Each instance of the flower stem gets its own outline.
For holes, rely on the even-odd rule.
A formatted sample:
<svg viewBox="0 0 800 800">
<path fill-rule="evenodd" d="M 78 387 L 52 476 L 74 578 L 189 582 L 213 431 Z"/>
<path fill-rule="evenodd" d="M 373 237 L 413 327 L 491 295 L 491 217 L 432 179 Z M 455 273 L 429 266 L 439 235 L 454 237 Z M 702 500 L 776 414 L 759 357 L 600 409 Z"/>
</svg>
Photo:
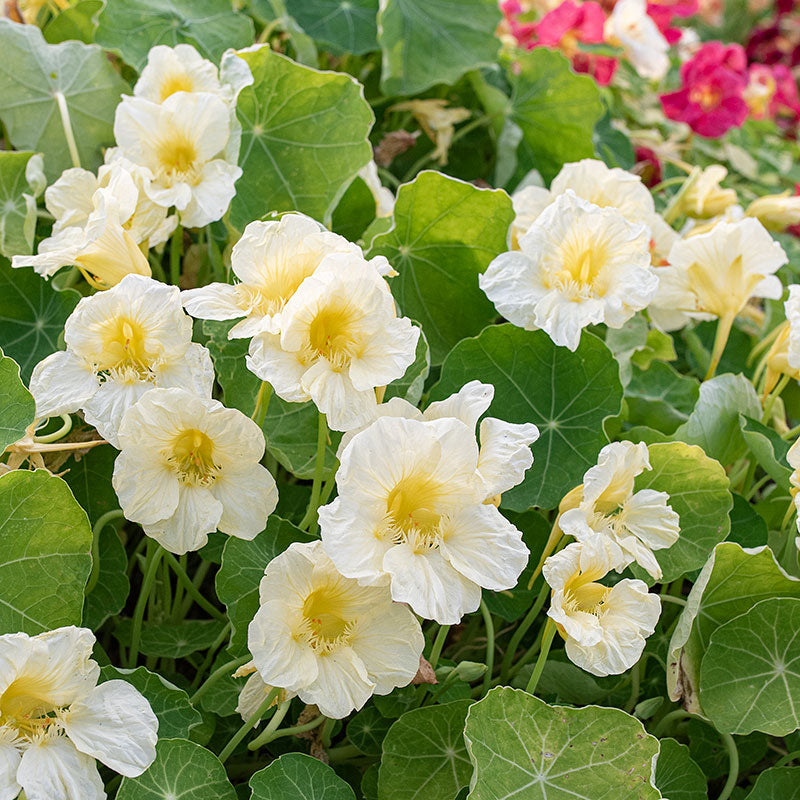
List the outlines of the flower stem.
<svg viewBox="0 0 800 800">
<path fill-rule="evenodd" d="M 787 375 L 783 375 L 775 387 L 764 400 L 763 409 L 762 424 L 766 425 L 769 421 L 772 414 L 773 408 L 776 401 L 791 380 L 791 376 Z"/>
<path fill-rule="evenodd" d="M 135 668 L 137 661 L 144 613 L 157 573 L 162 556 L 166 552 L 153 540 L 148 540 L 144 576 L 141 589 L 134 612 L 132 626 L 131 645 L 128 657 L 128 668 Z"/>
<path fill-rule="evenodd" d="M 315 467 L 311 496 L 307 510 L 299 526 L 302 530 L 307 530 L 312 534 L 316 534 L 317 524 L 317 513 L 319 506 L 324 470 L 325 449 L 327 443 L 328 429 L 325 415 L 320 412 L 318 416 L 318 432 Z"/>
<path fill-rule="evenodd" d="M 241 728 L 234 735 L 228 743 L 219 754 L 219 759 L 223 764 L 234 751 L 239 744 L 245 737 L 258 723 L 280 692 L 281 688 L 275 687 L 269 692 L 264 700 L 254 714 L 250 716 Z"/>
<path fill-rule="evenodd" d="M 199 590 L 194 584 L 187 573 L 176 558 L 169 552 L 163 551 L 167 562 L 177 577 L 186 592 L 199 606 L 213 617 L 221 622 L 228 623 L 227 617 L 205 598 Z"/>
<path fill-rule="evenodd" d="M 494 624 L 490 612 L 483 599 L 481 599 L 480 608 L 486 629 L 487 640 L 485 661 L 487 669 L 484 675 L 482 686 L 482 694 L 487 694 L 491 685 L 492 677 L 494 666 L 495 644 L 495 633 Z"/>
<path fill-rule="evenodd" d="M 729 335 L 736 315 L 729 313 L 719 318 L 710 363 L 706 374 L 704 380 L 710 380 L 714 375 L 718 366 L 728 340 Z"/>
<path fill-rule="evenodd" d="M 232 675 L 237 668 L 245 664 L 253 658 L 249 653 L 239 658 L 228 662 L 217 668 L 191 697 L 190 702 L 194 705 L 221 679 L 228 675 Z"/>
<path fill-rule="evenodd" d="M 296 735 L 310 731 L 320 726 L 327 718 L 321 715 L 309 722 L 304 724 L 281 729 L 275 732 L 271 737 L 270 741 L 287 736 Z"/>
<path fill-rule="evenodd" d="M 435 670 L 450 628 L 450 625 L 441 625 L 438 631 L 433 643 L 429 660 L 431 667 Z"/>
<path fill-rule="evenodd" d="M 174 285 L 178 287 L 180 279 L 181 265 L 183 253 L 183 229 L 181 224 L 178 224 L 175 229 L 172 235 L 170 247 L 170 282 Z"/>
<path fill-rule="evenodd" d="M 34 443 L 43 444 L 49 444 L 57 441 L 68 435 L 71 430 L 73 425 L 72 418 L 69 414 L 59 415 L 63 422 L 62 427 L 56 431 L 45 435 L 34 436 L 33 439 Z"/>
<path fill-rule="evenodd" d="M 555 623 L 548 617 L 544 630 L 542 639 L 541 648 L 538 658 L 526 687 L 526 691 L 530 694 L 534 694 L 545 665 L 553 639 L 557 629 Z"/>
<path fill-rule="evenodd" d="M 54 95 L 59 112 L 64 133 L 73 167 L 80 168 L 81 166 L 80 159 L 72 126 L 68 106 L 64 94 L 57 90 Z"/>
<path fill-rule="evenodd" d="M 725 784 L 717 800 L 727 800 L 730 796 L 737 783 L 739 771 L 739 757 L 736 744 L 732 736 L 728 733 L 719 733 L 722 741 L 726 748 L 729 759 L 729 773 Z"/>
<path fill-rule="evenodd" d="M 93 527 L 92 534 L 92 566 L 90 576 L 86 586 L 85 593 L 88 596 L 94 589 L 99 579 L 100 563 L 99 543 L 100 535 L 105 526 L 110 522 L 124 516 L 121 509 L 114 509 L 103 514 L 98 520 Z"/>
<path fill-rule="evenodd" d="M 262 734 L 250 743 L 247 747 L 251 750 L 255 750 L 276 738 L 274 735 L 280 724 L 288 712 L 292 700 L 288 699 L 279 705 Z"/>
<path fill-rule="evenodd" d="M 268 381 L 262 381 L 257 394 L 255 408 L 251 418 L 257 424 L 262 428 L 273 392 L 273 387 Z"/>
<path fill-rule="evenodd" d="M 502 663 L 501 674 L 501 684 L 507 681 L 514 657 L 522 639 L 539 614 L 545 602 L 551 588 L 545 583 L 542 588 L 533 605 L 517 628 L 510 641 Z"/>
</svg>

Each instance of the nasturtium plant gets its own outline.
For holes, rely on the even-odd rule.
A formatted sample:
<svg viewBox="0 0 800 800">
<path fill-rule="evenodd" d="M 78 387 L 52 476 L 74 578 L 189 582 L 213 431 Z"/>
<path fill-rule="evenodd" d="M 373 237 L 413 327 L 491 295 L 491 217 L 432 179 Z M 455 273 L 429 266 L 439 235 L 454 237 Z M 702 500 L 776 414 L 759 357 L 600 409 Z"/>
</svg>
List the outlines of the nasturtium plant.
<svg viewBox="0 0 800 800">
<path fill-rule="evenodd" d="M 682 3 L 474 0 L 11 0 L 0 18 L 0 645 L 0 799 L 26 800 L 800 800 L 800 498 L 800 93 L 792 3 Z"/>
</svg>

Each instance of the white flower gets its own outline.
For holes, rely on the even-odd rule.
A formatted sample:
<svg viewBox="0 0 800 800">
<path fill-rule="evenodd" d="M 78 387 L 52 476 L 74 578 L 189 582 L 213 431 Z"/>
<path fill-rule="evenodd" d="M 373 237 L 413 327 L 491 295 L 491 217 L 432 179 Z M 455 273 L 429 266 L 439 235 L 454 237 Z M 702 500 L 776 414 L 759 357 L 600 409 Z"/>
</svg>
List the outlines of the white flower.
<svg viewBox="0 0 800 800">
<path fill-rule="evenodd" d="M 790 477 L 790 483 L 792 488 L 790 490 L 797 513 L 796 525 L 800 533 L 800 439 L 797 439 L 787 452 L 786 459 L 793 471 Z M 800 542 L 797 547 L 800 548 Z"/>
<path fill-rule="evenodd" d="M 12 800 L 23 790 L 28 800 L 103 800 L 106 796 L 95 759 L 124 776 L 137 777 L 155 761 L 158 721 L 147 700 L 132 685 L 116 679 L 97 685 L 101 669 L 90 657 L 95 640 L 91 631 L 81 628 L 65 627 L 32 637 L 19 633 L 0 636 L 0 799 Z"/>
<path fill-rule="evenodd" d="M 548 616 L 555 622 L 565 642 L 565 652 L 572 662 L 583 669 L 600 677 L 622 673 L 638 661 L 644 648 L 646 638 L 653 633 L 660 614 L 660 600 L 657 595 L 650 594 L 645 583 L 639 580 L 623 579 L 610 588 L 598 583 L 608 572 L 622 566 L 613 559 L 601 536 L 597 535 L 569 545 L 546 560 L 543 569 L 544 578 L 553 590 Z"/>
<path fill-rule="evenodd" d="M 363 705 L 374 694 L 383 695 L 409 683 L 417 672 L 425 641 L 418 622 L 408 609 L 393 602 L 386 587 L 365 587 L 339 574 L 319 543 L 295 543 L 268 564 L 260 585 L 260 607 L 249 627 L 248 644 L 262 682 L 296 693 L 306 704 L 316 704 L 323 715 L 340 719 Z"/>
<path fill-rule="evenodd" d="M 658 282 L 650 266 L 649 231 L 644 225 L 628 222 L 616 209 L 599 207 L 580 198 L 569 190 L 547 207 L 520 241 L 520 250 L 504 253 L 494 259 L 479 280 L 480 286 L 501 314 L 513 323 L 526 329 L 540 328 L 546 331 L 556 344 L 575 350 L 578 346 L 582 329 L 590 324 L 604 323 L 613 328 L 619 328 L 638 311 L 645 308 L 655 294 Z"/>
<path fill-rule="evenodd" d="M 553 199 L 552 193 L 546 188 L 535 185 L 526 185 L 514 191 L 511 196 L 515 217 L 509 230 L 509 246 L 515 250 L 519 250 L 519 240 L 527 231 Z"/>
<path fill-rule="evenodd" d="M 733 317 L 741 311 L 751 297 L 778 299 L 782 293 L 782 283 L 774 273 L 788 260 L 782 248 L 755 218 L 747 218 L 735 223 L 719 222 L 708 231 L 676 242 L 668 256 L 669 266 L 655 268 L 659 279 L 659 290 L 649 310 L 653 322 L 666 331 L 682 327 L 691 319 L 707 319 L 717 317 Z"/>
<path fill-rule="evenodd" d="M 235 193 L 234 184 L 242 172 L 226 149 L 231 137 L 230 108 L 217 96 L 206 92 L 190 93 L 180 91 L 172 94 L 160 104 L 138 97 L 124 96 L 116 111 L 114 131 L 121 155 L 148 171 L 144 189 L 154 203 L 167 208 L 175 206 L 179 212 L 182 224 L 188 227 L 199 227 L 221 218 Z"/>
<path fill-rule="evenodd" d="M 251 661 L 241 667 L 233 674 L 233 678 L 248 677 L 240 692 L 237 704 L 236 711 L 246 722 L 256 713 L 275 687 L 265 683 L 256 669 L 254 662 Z M 292 698 L 295 694 L 281 690 L 275 697 L 269 708 L 276 706 L 288 699 Z"/>
<path fill-rule="evenodd" d="M 381 183 L 378 171 L 377 165 L 373 159 L 361 168 L 357 174 L 366 184 L 373 196 L 376 206 L 376 217 L 385 217 L 392 216 L 395 203 L 395 198 L 393 193 Z"/>
<path fill-rule="evenodd" d="M 690 217 L 701 219 L 710 219 L 718 216 L 737 204 L 737 194 L 734 189 L 721 187 L 721 182 L 727 175 L 727 170 L 723 165 L 713 164 L 702 170 L 698 176 L 690 183 L 680 199 L 679 206 L 679 211 Z"/>
<path fill-rule="evenodd" d="M 745 212 L 747 216 L 758 218 L 768 230 L 783 232 L 787 227 L 800 224 L 800 195 L 790 195 L 788 190 L 782 194 L 762 196 L 751 202 Z"/>
<path fill-rule="evenodd" d="M 393 299 L 387 285 L 371 263 L 352 253 L 336 253 L 326 256 L 319 266 L 297 289 L 283 308 L 280 334 L 262 333 L 251 341 L 247 365 L 258 377 L 269 382 L 280 397 L 289 402 L 313 401 L 334 430 L 346 430 L 361 426 L 373 417 L 377 403 L 375 390 L 402 376 L 414 360 L 419 331 L 407 318 L 396 318 Z"/>
<path fill-rule="evenodd" d="M 669 44 L 654 21 L 647 13 L 647 0 L 618 0 L 606 22 L 605 29 L 606 40 L 623 48 L 627 57 L 641 77 L 658 80 L 665 76 L 669 68 Z"/>
<path fill-rule="evenodd" d="M 515 425 L 492 418 L 482 420 L 480 450 L 475 437 L 475 423 L 491 402 L 494 387 L 474 381 L 446 400 L 431 404 L 424 415 L 400 399 L 378 407 L 384 414 L 363 430 L 350 437 L 340 453 L 341 465 L 336 476 L 339 497 L 319 511 L 322 540 L 327 552 L 342 574 L 369 585 L 389 583 L 393 599 L 408 603 L 417 614 L 451 625 L 479 607 L 481 587 L 497 590 L 514 588 L 529 556 L 519 531 L 491 503 L 497 496 L 520 482 L 533 460 L 529 445 L 539 436 L 533 424 Z"/>
<path fill-rule="evenodd" d="M 64 335 L 67 349 L 50 355 L 35 367 L 29 387 L 36 401 L 37 416 L 41 418 L 83 410 L 87 421 L 96 427 L 103 437 L 116 446 L 118 442 L 117 433 L 124 414 L 143 394 L 154 387 L 190 387 L 195 393 L 210 396 L 215 376 L 208 349 L 191 341 L 192 323 L 181 307 L 179 289 L 142 276 L 128 275 L 112 289 L 81 299 L 66 323 Z"/>
<path fill-rule="evenodd" d="M 138 523 L 168 551 L 178 554 L 200 549 L 215 530 L 246 540 L 252 539 L 265 528 L 267 518 L 275 508 L 278 496 L 274 478 L 260 463 L 265 449 L 263 433 L 256 423 L 237 410 L 226 408 L 217 401 L 200 397 L 182 389 L 152 389 L 126 413 L 119 430 L 120 453 L 115 463 L 112 482 L 126 518 Z"/>
<path fill-rule="evenodd" d="M 182 297 L 186 312 L 197 318 L 219 320 L 245 318 L 229 331 L 228 338 L 248 338 L 263 332 L 278 334 L 281 330 L 281 312 L 288 301 L 307 277 L 313 274 L 325 256 L 331 253 L 345 253 L 362 257 L 361 249 L 344 238 L 327 230 L 313 219 L 300 214 L 285 214 L 279 221 L 256 221 L 247 225 L 241 238 L 234 246 L 231 255 L 232 272 L 241 282 L 235 285 L 213 283 L 203 287 L 184 291 Z M 391 268 L 383 257 L 370 260 L 379 274 L 390 274 Z"/>
<path fill-rule="evenodd" d="M 635 444 L 626 441 L 607 444 L 600 452 L 597 465 L 585 472 L 580 507 L 565 511 L 560 517 L 559 526 L 564 533 L 582 542 L 599 534 L 607 539 L 606 545 L 611 548 L 613 560 L 626 565 L 634 561 L 642 567 L 655 579 L 661 579 L 662 571 L 652 551 L 673 546 L 680 534 L 679 515 L 670 507 L 668 494 L 649 489 L 634 492 L 634 478 L 650 467 L 648 449 L 644 443 Z"/>
</svg>

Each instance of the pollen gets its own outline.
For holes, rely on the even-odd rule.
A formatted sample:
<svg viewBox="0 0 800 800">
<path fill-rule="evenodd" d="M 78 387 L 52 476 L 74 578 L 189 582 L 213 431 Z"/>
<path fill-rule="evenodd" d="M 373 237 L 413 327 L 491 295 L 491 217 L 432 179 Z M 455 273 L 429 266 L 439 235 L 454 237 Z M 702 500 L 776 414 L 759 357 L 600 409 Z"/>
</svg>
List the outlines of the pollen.
<svg viewBox="0 0 800 800">
<path fill-rule="evenodd" d="M 214 446 L 212 440 L 202 431 L 195 429 L 188 429 L 181 432 L 175 439 L 167 455 L 167 461 L 184 485 L 195 486 L 212 484 L 215 480 L 220 469 L 214 462 Z"/>
</svg>

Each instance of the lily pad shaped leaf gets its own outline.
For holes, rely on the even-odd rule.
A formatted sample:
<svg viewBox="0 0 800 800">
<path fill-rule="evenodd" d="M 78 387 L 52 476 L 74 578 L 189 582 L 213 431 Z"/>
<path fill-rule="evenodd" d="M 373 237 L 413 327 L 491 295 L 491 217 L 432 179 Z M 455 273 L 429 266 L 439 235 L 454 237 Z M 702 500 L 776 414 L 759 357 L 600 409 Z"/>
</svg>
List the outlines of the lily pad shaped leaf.
<svg viewBox="0 0 800 800">
<path fill-rule="evenodd" d="M 505 800 L 510 797 L 532 800 L 659 800 L 661 794 L 654 784 L 655 764 L 659 746 L 658 740 L 646 733 L 640 721 L 620 710 L 593 706 L 578 708 L 551 706 L 524 691 L 507 687 L 496 687 L 484 699 L 472 705 L 467 716 L 464 737 L 474 769 L 468 800 Z"/>
<path fill-rule="evenodd" d="M 129 91 L 128 86 L 114 69 L 101 47 L 71 40 L 52 46 L 45 41 L 40 30 L 35 25 L 22 25 L 0 18 L 0 47 L 4 55 L 0 69 L 0 117 L 15 148 L 45 153 L 44 168 L 48 181 L 54 181 L 65 168 L 79 165 L 94 170 L 102 163 L 102 148 L 113 144 L 113 119 L 121 94 Z"/>
<path fill-rule="evenodd" d="M 352 789 L 331 767 L 315 758 L 301 753 L 286 753 L 252 776 L 250 783 L 252 790 L 252 800 L 327 800 L 355 800 L 355 795 Z"/>
<path fill-rule="evenodd" d="M 757 778 L 755 784 L 745 800 L 800 800 L 800 767 L 776 767 L 763 771 Z"/>
<path fill-rule="evenodd" d="M 377 15 L 379 7 L 379 0 L 286 0 L 286 9 L 309 36 L 319 43 L 326 46 L 335 54 L 348 53 L 359 55 L 378 50 L 377 33 Z"/>
<path fill-rule="evenodd" d="M 731 620 L 713 632 L 701 664 L 700 677 L 700 700 L 703 710 L 718 731 L 736 734 L 747 734 L 756 730 L 776 736 L 784 736 L 800 728 L 800 707 L 796 702 L 800 692 L 800 598 L 775 598 L 759 602 L 745 613 Z"/>
<path fill-rule="evenodd" d="M 35 420 L 35 403 L 31 394 L 21 381 L 19 365 L 11 358 L 5 356 L 0 348 L 0 454 L 10 445 L 18 441 L 25 435 L 27 427 Z"/>
<path fill-rule="evenodd" d="M 365 99 L 363 86 L 347 74 L 319 70 L 300 65 L 264 45 L 238 53 L 251 69 L 255 83 L 241 90 L 237 102 L 237 115 L 243 127 L 239 163 L 243 173 L 236 185 L 236 193 L 231 206 L 231 222 L 239 229 L 270 212 L 299 211 L 321 221 L 328 221 L 342 196 L 358 172 L 372 158 L 372 149 L 367 138 L 374 119 L 372 109 Z"/>
<path fill-rule="evenodd" d="M 37 214 L 36 196 L 40 187 L 30 185 L 29 176 L 34 183 L 39 177 L 44 184 L 44 177 L 40 170 L 43 166 L 42 156 L 27 152 L 1 151 L 0 156 L 0 253 L 9 257 L 14 255 L 31 253 L 35 234 Z"/>
</svg>

